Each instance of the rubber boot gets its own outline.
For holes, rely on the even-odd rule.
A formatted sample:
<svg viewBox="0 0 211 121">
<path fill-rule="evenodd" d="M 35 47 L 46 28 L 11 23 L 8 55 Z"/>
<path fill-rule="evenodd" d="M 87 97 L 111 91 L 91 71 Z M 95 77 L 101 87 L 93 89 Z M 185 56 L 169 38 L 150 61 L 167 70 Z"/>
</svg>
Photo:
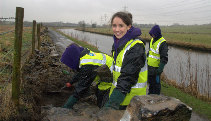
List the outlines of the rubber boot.
<svg viewBox="0 0 211 121">
<path fill-rule="evenodd" d="M 72 109 L 74 104 L 79 100 L 73 96 L 70 96 L 65 104 L 62 108 L 65 108 Z"/>
</svg>

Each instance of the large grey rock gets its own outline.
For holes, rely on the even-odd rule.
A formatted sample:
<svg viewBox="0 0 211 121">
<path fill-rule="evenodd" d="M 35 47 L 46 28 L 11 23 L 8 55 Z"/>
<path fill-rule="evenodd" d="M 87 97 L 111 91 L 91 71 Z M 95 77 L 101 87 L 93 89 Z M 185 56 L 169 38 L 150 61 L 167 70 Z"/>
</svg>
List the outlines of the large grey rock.
<svg viewBox="0 0 211 121">
<path fill-rule="evenodd" d="M 132 99 L 130 104 L 128 106 L 121 120 L 122 121 L 189 121 L 191 117 L 192 109 L 190 107 L 183 103 L 179 100 L 175 98 L 165 96 L 161 95 L 148 95 L 144 96 L 136 96 Z"/>
</svg>

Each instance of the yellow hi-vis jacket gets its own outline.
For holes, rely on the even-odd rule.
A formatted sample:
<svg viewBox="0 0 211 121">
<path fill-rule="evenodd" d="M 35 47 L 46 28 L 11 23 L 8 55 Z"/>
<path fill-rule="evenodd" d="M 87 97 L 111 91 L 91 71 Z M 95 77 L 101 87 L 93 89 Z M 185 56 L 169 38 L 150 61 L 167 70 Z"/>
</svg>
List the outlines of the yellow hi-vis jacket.
<svg viewBox="0 0 211 121">
<path fill-rule="evenodd" d="M 160 39 L 153 43 L 153 37 L 151 40 L 150 44 L 149 55 L 147 59 L 148 59 L 148 65 L 154 67 L 159 67 L 160 61 L 160 59 L 159 48 L 162 42 L 166 41 L 162 36 Z"/>
<path fill-rule="evenodd" d="M 109 56 L 106 54 L 100 53 L 96 53 L 90 50 L 90 53 L 85 55 L 79 59 L 81 60 L 80 61 L 79 68 L 84 65 L 95 65 L 100 66 L 106 64 L 110 69 L 112 71 L 113 58 Z M 111 84 L 113 83 L 101 82 L 98 86 L 99 89 L 102 90 L 106 90 L 111 87 Z M 96 76 L 95 80 L 93 80 L 97 83 L 98 83 L 100 79 L 99 76 Z"/>
<path fill-rule="evenodd" d="M 146 58 L 145 64 L 143 68 L 141 68 L 138 79 L 137 83 L 131 87 L 131 89 L 130 93 L 126 94 L 126 96 L 124 100 L 120 105 L 124 106 L 129 104 L 131 100 L 134 96 L 146 95 L 147 79 L 148 74 L 147 65 L 147 60 Z M 122 65 L 123 61 L 126 51 L 130 49 L 132 47 L 137 43 L 139 43 L 143 44 L 143 42 L 137 39 L 133 40 L 132 38 L 130 41 L 129 40 L 125 46 L 118 55 L 116 59 L 116 64 L 114 65 L 113 74 L 113 81 L 109 96 L 111 95 L 114 88 L 116 87 L 118 78 L 120 75 Z"/>
</svg>

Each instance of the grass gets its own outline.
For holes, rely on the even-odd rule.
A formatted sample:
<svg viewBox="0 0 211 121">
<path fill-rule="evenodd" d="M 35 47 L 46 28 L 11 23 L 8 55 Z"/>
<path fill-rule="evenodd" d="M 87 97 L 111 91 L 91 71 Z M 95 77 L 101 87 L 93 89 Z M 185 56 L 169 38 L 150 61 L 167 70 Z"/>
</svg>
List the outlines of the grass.
<svg viewBox="0 0 211 121">
<path fill-rule="evenodd" d="M 167 84 L 164 82 L 162 82 L 162 84 L 161 93 L 167 96 L 174 97 L 178 99 L 192 108 L 195 113 L 196 111 L 196 113 L 201 115 L 209 119 L 210 121 L 211 119 L 211 103 L 203 101 L 199 99 L 197 99 L 197 98 L 186 93 L 185 93 L 179 89 L 176 88 Z"/>
<path fill-rule="evenodd" d="M 2 35 L 0 35 L 0 68 L 0 82 L 7 80 L 11 75 L 11 71 L 12 73 L 11 67 L 13 59 L 14 40 L 15 33 L 14 32 L 10 32 Z M 32 32 L 32 31 L 31 27 L 24 27 L 23 33 L 22 46 L 22 56 L 25 55 L 26 51 L 27 53 L 30 47 L 31 49 Z M 0 27 L 5 28 L 0 30 L 3 32 L 8 32 L 12 28 L 13 30 L 14 26 L 8 26 L 0 25 Z M 22 58 L 22 61 L 24 61 L 24 58 Z M 2 27 L 3 26 L 5 27 Z"/>
<path fill-rule="evenodd" d="M 14 30 L 15 30 L 15 26 L 9 25 L 0 25 L 0 33 L 9 31 Z"/>
</svg>

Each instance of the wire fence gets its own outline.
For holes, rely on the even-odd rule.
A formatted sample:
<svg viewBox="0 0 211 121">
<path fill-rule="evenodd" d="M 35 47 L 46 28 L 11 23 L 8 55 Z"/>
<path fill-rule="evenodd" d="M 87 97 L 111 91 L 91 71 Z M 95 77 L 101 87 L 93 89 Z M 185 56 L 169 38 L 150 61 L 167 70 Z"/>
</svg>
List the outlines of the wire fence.
<svg viewBox="0 0 211 121">
<path fill-rule="evenodd" d="M 0 34 L 0 89 L 5 87 L 8 83 L 11 83 L 12 79 L 13 63 L 14 57 L 13 59 L 14 53 L 14 45 L 5 45 L 6 41 L 7 41 L 10 43 L 14 43 L 15 34 L 15 30 L 11 30 L 9 31 L 4 31 L 1 33 Z M 21 58 L 21 63 L 23 64 L 28 56 L 29 52 L 31 52 L 32 44 L 32 35 L 31 30 L 32 32 L 32 27 L 25 27 L 23 30 L 23 39 L 22 43 Z"/>
<path fill-rule="evenodd" d="M 1 61 L 0 70 L 0 75 L 3 75 L 1 74 L 13 71 L 11 69 L 13 57 L 14 48 L 12 48 L 8 50 L 7 48 L 1 46 L 6 46 L 1 43 L 0 44 L 0 63 Z M 32 48 L 31 47 L 31 40 L 26 40 L 28 41 L 24 41 L 22 47 L 23 48 L 22 53 L 22 57 L 24 57 L 28 51 L 25 50 Z M 0 37 L 4 35 L 6 36 L 4 37 L 7 37 L 6 33 L 7 34 L 11 32 L 14 32 L 14 30 L 10 30 L 12 31 L 3 32 L 3 33 L 4 34 L 0 33 Z M 31 31 L 31 28 L 27 28 L 22 31 L 24 32 Z M 27 35 L 25 36 L 30 36 L 31 39 L 31 35 Z M 24 38 L 24 34 L 23 32 L 23 36 Z"/>
<path fill-rule="evenodd" d="M 0 81 L 2 86 L 3 86 L 11 81 L 12 73 L 12 59 L 13 58 L 9 59 L 6 57 L 10 56 L 10 58 L 13 52 L 13 49 L 9 50 L 7 53 L 6 52 L 0 60 L 1 62 L 0 69 Z"/>
<path fill-rule="evenodd" d="M 16 31 L 15 30 L 12 30 L 8 31 L 0 33 L 0 35 L 2 35 L 12 32 Z"/>
</svg>

